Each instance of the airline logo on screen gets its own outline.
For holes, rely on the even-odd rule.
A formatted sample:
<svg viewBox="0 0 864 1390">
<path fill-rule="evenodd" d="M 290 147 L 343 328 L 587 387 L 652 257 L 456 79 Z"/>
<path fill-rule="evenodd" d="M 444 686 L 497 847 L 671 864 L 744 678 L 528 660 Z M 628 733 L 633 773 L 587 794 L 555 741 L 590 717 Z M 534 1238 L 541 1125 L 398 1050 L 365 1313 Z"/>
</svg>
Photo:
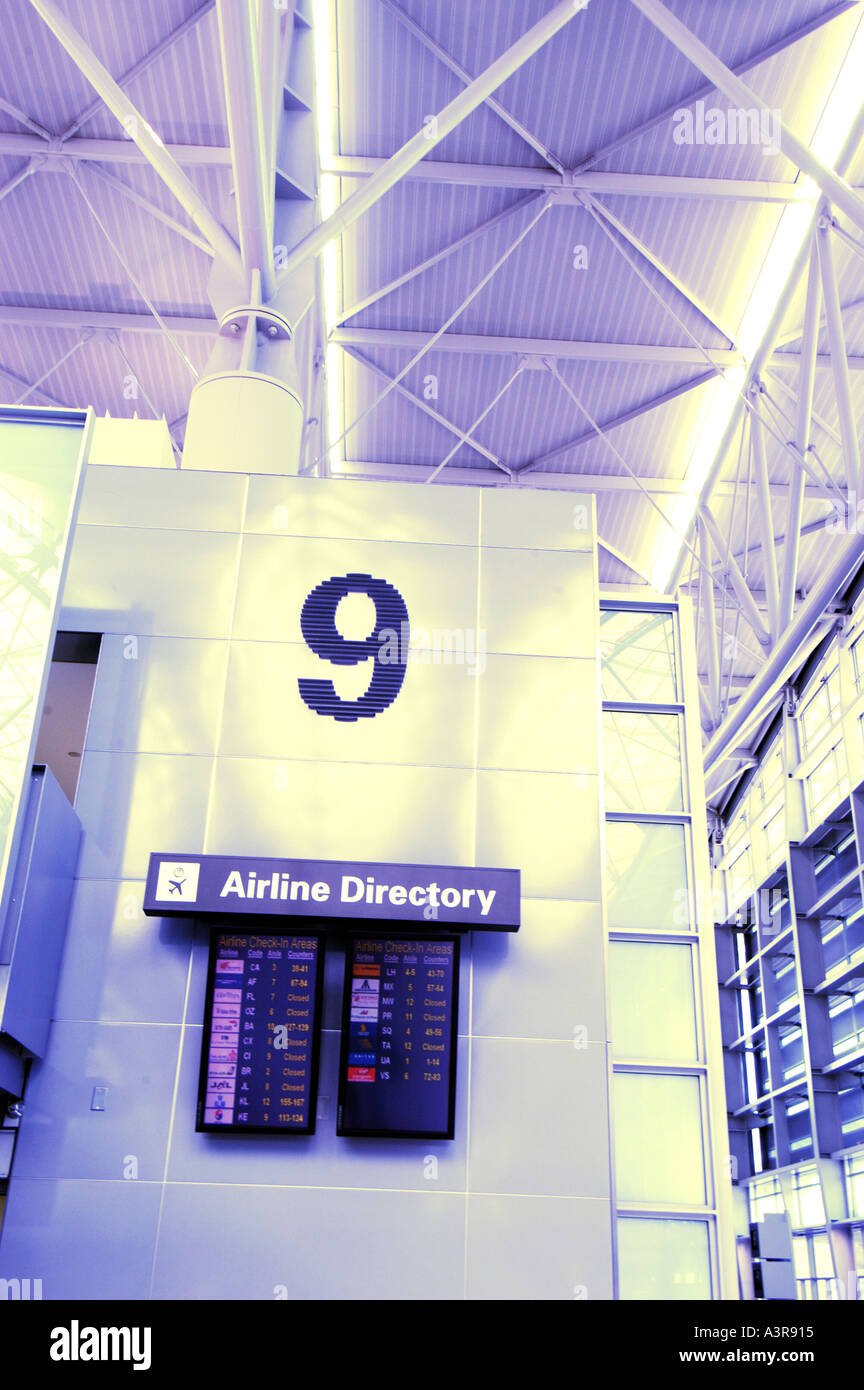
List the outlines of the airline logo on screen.
<svg viewBox="0 0 864 1390">
<path fill-rule="evenodd" d="M 171 855 L 151 854 L 143 911 L 151 915 L 199 915 L 252 914 L 420 921 L 480 928 L 518 930 L 520 916 L 520 874 L 516 870 L 447 866 L 410 865 L 198 855 Z"/>
</svg>

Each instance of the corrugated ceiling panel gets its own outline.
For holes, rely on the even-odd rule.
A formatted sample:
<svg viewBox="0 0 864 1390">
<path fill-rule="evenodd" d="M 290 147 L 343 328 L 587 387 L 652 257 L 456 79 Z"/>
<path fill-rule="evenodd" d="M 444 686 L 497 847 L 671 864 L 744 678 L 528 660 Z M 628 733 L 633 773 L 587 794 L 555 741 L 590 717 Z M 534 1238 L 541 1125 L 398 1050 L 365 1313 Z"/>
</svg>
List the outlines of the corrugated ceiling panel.
<svg viewBox="0 0 864 1390">
<path fill-rule="evenodd" d="M 175 14 L 173 24 L 166 13 L 159 37 L 170 34 L 181 21 L 197 13 L 201 17 L 185 32 L 143 73 L 124 86 L 128 96 L 166 142 L 208 145 L 228 145 L 227 119 L 222 81 L 221 56 L 216 8 L 188 2 L 182 6 L 174 5 Z M 82 127 L 80 132 L 83 136 L 116 138 L 123 133 L 115 118 L 104 108 Z"/>
<path fill-rule="evenodd" d="M 726 340 L 647 262 L 640 275 L 598 229 L 584 207 L 550 207 L 453 325 L 456 332 L 608 342 L 634 342 L 691 347 L 694 338 L 704 346 L 726 346 Z M 537 207 L 525 209 L 366 311 L 355 326 L 386 328 L 413 328 L 431 332 L 439 328 L 506 252 L 536 214 Z M 644 283 L 657 289 L 661 302 Z"/>
<path fill-rule="evenodd" d="M 375 0 L 352 0 L 339 5 L 339 51 L 343 57 L 339 71 L 340 148 L 342 153 L 388 156 L 424 127 L 424 123 L 464 89 L 464 84 L 414 38 Z M 478 160 L 496 164 L 543 165 L 543 159 L 487 107 L 481 107 L 435 148 L 439 160 Z M 393 82 L 393 74 L 411 73 L 409 82 Z M 344 55 L 351 54 L 351 62 L 344 62 Z"/>
<path fill-rule="evenodd" d="M 6 245 L 15 245 L 15 255 L 0 262 L 0 297 L 4 303 L 146 312 L 146 305 L 68 175 L 37 173 L 0 203 L 0 237 Z M 87 196 L 147 295 L 165 312 L 208 314 L 209 305 L 201 293 L 210 262 L 206 255 L 95 179 L 88 179 L 85 171 L 83 182 Z M 190 297 L 192 287 L 198 286 L 198 295 Z"/>
</svg>

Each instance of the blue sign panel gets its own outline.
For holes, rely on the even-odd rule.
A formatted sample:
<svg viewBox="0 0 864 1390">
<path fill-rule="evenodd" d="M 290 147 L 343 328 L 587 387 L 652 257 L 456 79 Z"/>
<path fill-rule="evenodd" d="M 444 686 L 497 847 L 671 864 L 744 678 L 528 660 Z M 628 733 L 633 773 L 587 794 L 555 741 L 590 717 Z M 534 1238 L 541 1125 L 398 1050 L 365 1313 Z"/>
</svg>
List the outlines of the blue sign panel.
<svg viewBox="0 0 864 1390">
<path fill-rule="evenodd" d="M 154 853 L 150 857 L 143 912 L 157 916 L 224 914 L 408 921 L 481 929 L 518 931 L 520 919 L 520 876 L 517 870 L 440 866 Z"/>
<path fill-rule="evenodd" d="M 199 1084 L 197 1130 L 207 1132 L 314 1133 L 321 995 L 323 975 L 323 945 L 318 934 L 288 935 L 240 931 L 215 933 L 211 943 Z"/>
<path fill-rule="evenodd" d="M 337 1133 L 345 1137 L 407 1137 L 449 1139 L 454 1137 L 459 955 L 458 937 L 417 938 L 352 938 L 346 954 Z"/>
</svg>

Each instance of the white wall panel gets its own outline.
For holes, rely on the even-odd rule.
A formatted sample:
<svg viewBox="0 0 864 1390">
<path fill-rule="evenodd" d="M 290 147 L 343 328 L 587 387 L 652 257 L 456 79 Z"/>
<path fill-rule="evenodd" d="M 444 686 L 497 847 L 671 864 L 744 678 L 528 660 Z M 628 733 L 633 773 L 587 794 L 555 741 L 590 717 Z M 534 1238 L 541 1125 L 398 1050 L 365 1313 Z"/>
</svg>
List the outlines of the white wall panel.
<svg viewBox="0 0 864 1390">
<path fill-rule="evenodd" d="M 224 641 L 109 634 L 103 638 L 87 733 L 87 749 L 108 751 L 190 754 L 215 753 L 221 724 L 228 644 Z"/>
<path fill-rule="evenodd" d="M 202 851 L 213 760 L 207 757 L 121 754 L 85 750 L 75 805 L 85 830 L 78 870 L 79 877 L 112 878 L 145 878 L 152 846 L 162 844 L 180 850 Z"/>
<path fill-rule="evenodd" d="M 523 896 L 599 901 L 602 893 L 601 876 L 598 778 L 581 774 L 565 773 L 550 774 L 501 771 L 482 771 L 477 774 L 477 834 L 476 863 L 493 867 L 508 867 L 518 863 L 522 874 Z"/>
<path fill-rule="evenodd" d="M 479 767 L 560 773 L 564 769 L 576 773 L 596 775 L 600 771 L 596 713 L 598 699 L 596 662 L 586 659 L 511 656 L 491 654 L 486 659 L 486 673 L 479 679 L 478 762 Z"/>
<path fill-rule="evenodd" d="M 254 476 L 250 478 L 246 527 L 247 532 L 308 537 L 375 540 L 477 546 L 480 489 L 441 485 L 425 488 L 409 483 L 382 483 L 354 480 L 334 486 L 330 481 L 310 478 Z"/>
<path fill-rule="evenodd" d="M 394 763 L 464 767 L 474 766 L 475 716 L 478 681 L 469 666 L 409 660 L 400 692 L 391 706 L 374 717 L 343 723 L 317 714 L 298 696 L 299 677 L 332 679 L 337 694 L 344 699 L 358 699 L 368 687 L 372 673 L 370 661 L 354 667 L 325 666 L 304 644 L 234 641 L 231 648 L 220 750 L 222 756 L 263 756 L 281 759 Z"/>
<path fill-rule="evenodd" d="M 483 489 L 480 495 L 482 542 L 483 546 L 520 548 L 543 551 L 549 550 L 580 551 L 591 554 L 594 548 L 594 494 L 569 493 L 563 498 L 561 494 L 534 490 L 526 487 L 517 489 L 499 488 Z"/>
<path fill-rule="evenodd" d="M 91 467 L 86 470 L 78 522 L 102 526 L 139 527 L 180 531 L 217 531 L 235 533 L 241 528 L 248 480 L 239 474 L 206 473 L 198 476 L 175 468 L 158 471 L 148 467 Z"/>
<path fill-rule="evenodd" d="M 488 651 L 539 656 L 597 658 L 597 606 L 594 556 L 587 553 L 566 553 L 558 551 L 512 550 L 487 547 L 481 553 L 480 626 L 487 629 Z"/>
<path fill-rule="evenodd" d="M 394 766 L 221 758 L 217 764 L 205 852 L 398 862 L 456 864 L 465 862 L 465 849 L 471 842 L 473 776 L 469 771 Z"/>
<path fill-rule="evenodd" d="M 477 551 L 470 548 L 453 546 L 427 547 L 388 542 L 315 539 L 253 535 L 244 538 L 233 632 L 234 638 L 299 643 L 304 641 L 300 624 L 303 605 L 310 592 L 323 581 L 353 573 L 368 574 L 396 588 L 407 606 L 408 620 L 416 645 L 425 645 L 419 631 L 476 628 Z M 344 636 L 362 640 L 373 629 L 374 611 L 371 602 L 359 598 L 355 615 L 342 626 L 342 614 L 337 615 L 337 626 Z M 333 668 L 322 663 L 316 675 L 329 675 Z"/>
<path fill-rule="evenodd" d="M 86 837 L 58 1005 L 63 1056 L 35 1076 L 28 1163 L 43 1175 L 38 1213 L 10 1199 L 4 1242 L 88 1267 L 82 1287 L 94 1296 L 146 1295 L 158 1225 L 154 1296 L 269 1299 L 279 1283 L 294 1297 L 356 1297 L 356 1271 L 345 1255 L 346 1231 L 364 1258 L 364 1295 L 375 1298 L 573 1298 L 576 1286 L 601 1299 L 612 1292 L 612 1228 L 597 661 L 597 590 L 590 500 L 562 494 L 234 475 L 103 468 L 90 481 L 65 597 L 67 625 L 106 632 L 77 798 Z M 151 850 L 516 867 L 522 872 L 523 924 L 518 935 L 473 933 L 462 940 L 456 1138 L 450 1142 L 336 1139 L 335 1116 L 343 950 L 335 943 L 328 955 L 317 1134 L 276 1145 L 263 1136 L 229 1136 L 219 1144 L 193 1130 L 207 951 L 204 927 L 140 916 L 140 887 Z M 316 656 L 304 642 L 299 619 L 308 593 L 325 579 L 367 573 L 396 587 L 407 606 L 414 646 L 430 652 L 445 633 L 468 661 L 410 662 L 395 700 L 373 717 L 346 722 L 312 712 L 299 696 L 298 678 L 331 679 L 342 699 L 356 699 L 369 686 L 371 662 L 340 668 Z M 148 1168 L 168 1169 L 163 1201 L 120 1201 L 113 1165 L 138 1143 Z M 116 1254 L 95 1219 L 103 1186 L 112 1219 L 127 1222 L 130 1274 L 114 1283 Z M 362 640 L 372 631 L 373 605 L 354 594 L 337 611 L 341 635 Z M 110 1113 L 83 1112 L 97 1074 L 117 1093 Z M 145 1073 L 166 1103 L 134 1110 Z M 82 1220 L 70 1209 L 69 1176 L 82 1191 Z M 79 1292 L 58 1272 L 56 1297 Z M 63 1233 L 45 1218 L 54 1201 Z"/>
<path fill-rule="evenodd" d="M 124 634 L 147 633 L 204 638 L 227 637 L 229 632 L 239 540 L 235 535 L 200 532 L 179 533 L 160 530 L 81 525 L 76 529 L 63 598 L 61 626 Z"/>
</svg>

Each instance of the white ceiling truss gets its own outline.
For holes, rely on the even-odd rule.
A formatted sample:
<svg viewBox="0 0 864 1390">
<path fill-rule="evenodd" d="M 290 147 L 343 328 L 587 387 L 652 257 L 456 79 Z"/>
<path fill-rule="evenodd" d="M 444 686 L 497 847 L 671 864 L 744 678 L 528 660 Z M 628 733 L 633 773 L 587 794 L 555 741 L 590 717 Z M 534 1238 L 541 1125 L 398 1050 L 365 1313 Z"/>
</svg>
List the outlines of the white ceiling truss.
<svg viewBox="0 0 864 1390">
<path fill-rule="evenodd" d="M 72 101 L 71 62 L 93 91 L 63 123 L 23 104 L 13 45 L 0 73 L 0 236 L 36 189 L 56 189 L 64 215 L 86 218 L 94 243 L 89 279 L 84 246 L 67 296 L 29 280 L 24 255 L 0 284 L 0 383 L 5 401 L 106 406 L 111 361 L 141 380 L 140 412 L 168 416 L 179 461 L 189 395 L 215 345 L 226 307 L 247 305 L 237 330 L 254 339 L 257 310 L 282 307 L 301 273 L 317 266 L 315 289 L 291 315 L 307 409 L 301 470 L 358 477 L 595 491 L 607 581 L 645 594 L 661 542 L 677 551 L 669 586 L 694 599 L 709 793 L 717 798 L 752 761 L 751 751 L 811 645 L 823 634 L 864 553 L 855 521 L 864 486 L 860 442 L 864 397 L 864 168 L 860 111 L 837 158 L 826 164 L 794 130 L 812 129 L 831 84 L 796 109 L 798 64 L 824 50 L 831 75 L 852 41 L 861 6 L 800 1 L 752 52 L 733 56 L 734 15 L 722 35 L 728 61 L 693 33 L 700 6 L 651 0 L 530 0 L 520 22 L 494 0 L 465 0 L 475 28 L 502 35 L 494 57 L 473 66 L 441 37 L 460 33 L 458 16 L 435 28 L 427 0 L 321 0 L 315 15 L 328 17 L 340 80 L 359 98 L 340 107 L 336 148 L 315 159 L 311 12 L 301 5 L 237 0 L 161 0 L 164 32 L 130 63 L 109 62 L 120 50 L 97 0 L 10 0 L 21 41 L 43 43 L 57 87 Z M 600 44 L 608 25 L 623 53 L 652 44 L 655 62 L 669 62 L 669 99 L 619 104 L 628 120 L 609 120 L 600 93 L 590 114 L 605 135 L 573 158 L 565 125 L 521 77 L 571 44 Z M 742 109 L 778 111 L 778 158 L 767 177 L 755 176 L 740 151 L 718 150 L 710 174 L 696 161 L 677 173 L 661 137 L 680 110 L 720 98 Z M 549 248 L 559 231 L 588 240 L 610 279 L 592 284 L 570 319 L 520 302 L 525 273 L 544 278 Z M 392 51 L 409 55 L 391 111 L 411 108 L 411 87 L 425 82 L 437 105 L 403 140 L 395 117 L 368 128 L 368 153 L 351 139 L 363 126 L 362 66 Z M 743 341 L 739 324 L 779 218 L 796 208 L 812 220 L 757 345 Z M 695 481 L 688 469 L 711 392 L 732 381 L 735 400 L 709 466 Z M 712 219 L 738 280 L 734 292 L 692 251 Z M 322 255 L 335 245 L 342 297 L 325 323 Z M 457 382 L 450 401 L 423 392 L 422 381 L 448 370 Z M 334 210 L 316 216 L 316 178 L 339 188 Z M 192 94 L 159 87 L 170 64 L 184 65 Z M 514 426 L 534 411 L 536 442 L 511 448 Z M 341 387 L 339 425 L 324 427 L 336 375 Z M 355 59 L 341 35 L 346 24 L 365 40 Z M 400 453 L 393 445 L 408 421 L 416 447 Z M 187 258 L 172 290 L 166 266 Z M 219 52 L 219 88 L 204 60 Z M 617 330 L 600 331 L 611 306 Z"/>
</svg>

